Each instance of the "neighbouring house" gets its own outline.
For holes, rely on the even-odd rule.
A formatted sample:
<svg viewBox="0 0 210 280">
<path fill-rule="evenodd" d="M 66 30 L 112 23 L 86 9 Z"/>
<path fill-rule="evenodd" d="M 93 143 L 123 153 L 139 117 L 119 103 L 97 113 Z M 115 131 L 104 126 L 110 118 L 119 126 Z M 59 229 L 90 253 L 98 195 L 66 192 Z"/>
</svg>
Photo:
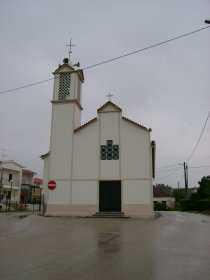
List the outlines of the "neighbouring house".
<svg viewBox="0 0 210 280">
<path fill-rule="evenodd" d="M 169 207 L 174 207 L 175 205 L 175 199 L 171 194 L 167 192 L 163 189 L 159 187 L 153 187 L 153 198 L 154 206 L 156 203 L 160 203 Z"/>
<path fill-rule="evenodd" d="M 21 187 L 22 175 L 23 166 L 12 160 L 8 160 L 6 161 L 0 161 L 0 170 L 1 174 L 0 178 L 1 182 L 0 189 L 0 196 L 1 200 L 4 199 L 11 199 L 11 201 L 15 201 L 19 202 L 20 200 Z"/>
<path fill-rule="evenodd" d="M 31 203 L 33 199 L 34 187 L 33 183 L 34 179 L 34 175 L 36 175 L 36 173 L 32 171 L 27 169 L 23 169 L 22 172 L 21 192 L 20 202 L 21 201 L 23 203 Z"/>
<path fill-rule="evenodd" d="M 45 205 L 45 214 L 50 215 L 83 216 L 108 213 L 123 213 L 128 216 L 135 217 L 154 217 L 153 202 L 153 192 L 152 190 L 155 166 L 155 142 L 151 140 L 150 135 L 151 129 L 143 126 L 127 118 L 122 115 L 122 109 L 110 101 L 112 95 L 108 94 L 109 100 L 97 110 L 97 117 L 91 120 L 85 124 L 81 125 L 81 112 L 83 109 L 81 103 L 82 96 L 81 87 L 84 80 L 83 71 L 76 68 L 68 59 L 64 59 L 64 63 L 55 71 L 54 88 L 52 104 L 52 110 L 50 151 L 41 157 L 44 161 L 44 177 L 43 190 Z M 132 93 L 127 93 L 132 99 Z"/>
<path fill-rule="evenodd" d="M 34 185 L 33 194 L 32 196 L 34 201 L 40 201 L 42 196 L 42 189 L 43 179 L 38 178 L 34 178 L 33 185 Z"/>
<path fill-rule="evenodd" d="M 19 202 L 24 203 L 30 203 L 38 199 L 40 200 L 41 196 L 42 179 L 38 179 L 34 181 L 34 176 L 36 173 L 30 170 L 26 169 L 21 165 L 13 160 L 8 160 L 6 161 L 0 161 L 0 200 L 4 201 L 9 200 L 19 203 Z"/>
</svg>

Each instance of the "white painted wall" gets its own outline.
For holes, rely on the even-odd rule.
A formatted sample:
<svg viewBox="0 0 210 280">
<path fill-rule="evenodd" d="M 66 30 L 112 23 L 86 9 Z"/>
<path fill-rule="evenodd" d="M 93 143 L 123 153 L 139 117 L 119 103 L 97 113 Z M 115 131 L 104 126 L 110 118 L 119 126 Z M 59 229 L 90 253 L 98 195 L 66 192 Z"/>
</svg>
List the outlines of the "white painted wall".
<svg viewBox="0 0 210 280">
<path fill-rule="evenodd" d="M 158 197 L 156 198 L 157 197 L 153 198 L 153 201 L 157 201 L 157 202 L 161 203 L 165 201 L 167 206 L 172 207 L 176 206 L 175 205 L 175 198 L 171 197 Z"/>
<path fill-rule="evenodd" d="M 151 174 L 151 160 L 150 151 L 151 147 L 150 142 L 150 136 L 148 131 L 144 129 L 126 121 L 127 120 L 122 120 L 121 129 L 121 157 L 122 171 L 121 169 L 122 174 L 122 178 L 142 178 L 146 179 L 150 178 Z"/>
<path fill-rule="evenodd" d="M 123 200 L 123 204 L 151 204 L 151 199 L 150 186 L 151 184 L 149 180 L 123 180 L 122 184 L 123 196 L 122 195 Z"/>
<path fill-rule="evenodd" d="M 84 180 L 85 179 L 87 180 L 98 179 L 99 169 L 99 143 L 98 136 L 99 138 L 98 124 L 97 122 L 93 122 L 75 133 L 74 136 L 74 151 L 73 158 L 74 162 L 73 171 L 73 179 L 80 179 Z"/>
<path fill-rule="evenodd" d="M 98 181 L 73 181 L 72 186 L 72 204 L 81 205 L 97 205 L 98 203 L 98 191 L 97 193 L 98 185 Z"/>
<path fill-rule="evenodd" d="M 44 165 L 43 180 L 43 188 L 42 193 L 44 196 L 44 202 L 45 204 L 48 203 L 48 190 L 49 174 L 49 169 L 50 159 L 49 155 L 45 157 L 44 161 Z"/>
<path fill-rule="evenodd" d="M 61 204 L 65 205 L 65 204 L 69 205 L 70 203 L 70 180 L 68 181 L 64 181 L 56 180 L 56 189 L 52 190 L 48 190 L 48 203 L 51 204 L 56 204 L 61 205 Z"/>
<path fill-rule="evenodd" d="M 106 108 L 105 112 L 99 114 L 99 125 L 100 133 L 99 131 L 100 139 L 100 146 L 103 145 L 107 145 L 107 140 L 113 140 L 113 145 L 120 145 L 120 122 L 121 112 L 107 112 L 108 108 Z M 119 180 L 120 178 L 120 160 L 100 160 L 100 180 Z M 110 106 L 109 110 L 113 110 L 111 106 Z"/>
<path fill-rule="evenodd" d="M 50 179 L 70 179 L 71 166 L 72 156 L 72 137 L 74 126 L 74 106 L 77 106 L 73 103 L 58 103 L 54 104 L 53 103 L 52 118 L 51 141 L 50 154 Z"/>
</svg>

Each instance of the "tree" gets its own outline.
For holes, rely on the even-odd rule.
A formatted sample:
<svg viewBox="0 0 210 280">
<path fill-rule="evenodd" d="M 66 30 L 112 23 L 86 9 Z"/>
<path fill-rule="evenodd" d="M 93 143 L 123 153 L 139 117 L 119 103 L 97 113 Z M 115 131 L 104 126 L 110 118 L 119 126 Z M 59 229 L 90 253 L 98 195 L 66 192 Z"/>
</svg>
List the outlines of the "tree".
<svg viewBox="0 0 210 280">
<path fill-rule="evenodd" d="M 185 190 L 183 189 L 174 189 L 173 192 L 173 196 L 175 197 L 176 205 L 179 206 L 179 204 L 180 200 L 181 200 L 185 198 Z"/>
<path fill-rule="evenodd" d="M 201 181 L 197 183 L 199 184 L 198 193 L 197 192 L 199 199 L 206 199 L 210 200 L 210 175 L 202 177 Z"/>
</svg>

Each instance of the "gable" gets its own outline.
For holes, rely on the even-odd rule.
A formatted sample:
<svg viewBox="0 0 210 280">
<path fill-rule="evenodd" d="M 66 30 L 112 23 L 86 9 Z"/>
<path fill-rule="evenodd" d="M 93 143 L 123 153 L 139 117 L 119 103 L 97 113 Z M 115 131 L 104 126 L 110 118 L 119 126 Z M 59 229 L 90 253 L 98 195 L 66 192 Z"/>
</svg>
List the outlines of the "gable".
<svg viewBox="0 0 210 280">
<path fill-rule="evenodd" d="M 122 112 L 122 109 L 110 101 L 107 102 L 101 107 L 96 111 L 99 113 L 114 112 Z"/>
<path fill-rule="evenodd" d="M 68 64 L 66 63 L 62 64 L 64 65 L 59 65 L 59 67 L 52 73 L 55 74 L 56 74 L 68 72 L 73 73 L 77 73 L 82 83 L 83 81 L 84 83 L 84 75 L 82 70 L 80 69 L 76 70 Z"/>
<path fill-rule="evenodd" d="M 3 164 L 3 169 L 13 170 L 18 171 L 22 171 L 23 166 L 19 164 L 14 161 L 10 160 L 12 161 L 4 161 Z"/>
<path fill-rule="evenodd" d="M 64 65 L 59 65 L 59 66 L 53 73 L 53 74 L 57 74 L 63 72 L 71 72 L 76 70 L 68 64 L 62 64 Z"/>
</svg>

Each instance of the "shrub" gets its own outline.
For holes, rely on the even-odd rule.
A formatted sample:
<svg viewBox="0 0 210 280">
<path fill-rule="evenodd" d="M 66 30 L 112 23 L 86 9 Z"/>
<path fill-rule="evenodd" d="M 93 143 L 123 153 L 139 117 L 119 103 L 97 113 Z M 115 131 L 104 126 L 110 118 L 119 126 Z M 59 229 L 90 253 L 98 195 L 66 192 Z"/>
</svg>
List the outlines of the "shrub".
<svg viewBox="0 0 210 280">
<path fill-rule="evenodd" d="M 200 212 L 207 210 L 210 210 L 210 201 L 208 200 L 200 200 L 196 201 L 196 210 Z"/>
<path fill-rule="evenodd" d="M 194 203 L 193 204 L 192 200 L 188 199 L 184 199 L 180 200 L 180 207 L 182 211 L 191 211 L 195 210 Z"/>
<path fill-rule="evenodd" d="M 154 211 L 167 211 L 168 209 L 167 205 L 163 203 L 157 202 L 154 204 Z"/>
</svg>

